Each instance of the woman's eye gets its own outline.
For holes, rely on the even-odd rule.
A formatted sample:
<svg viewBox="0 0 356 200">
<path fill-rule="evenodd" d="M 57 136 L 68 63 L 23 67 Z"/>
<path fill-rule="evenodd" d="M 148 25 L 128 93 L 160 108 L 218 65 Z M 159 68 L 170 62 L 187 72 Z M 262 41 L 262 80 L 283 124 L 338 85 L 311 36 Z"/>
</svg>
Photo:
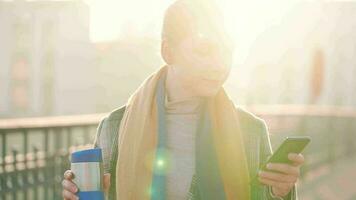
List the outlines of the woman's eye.
<svg viewBox="0 0 356 200">
<path fill-rule="evenodd" d="M 213 54 L 218 52 L 218 47 L 215 45 L 211 43 L 207 42 L 202 42 L 198 44 L 195 48 L 196 53 L 200 54 L 198 55 L 206 56 L 213 55 Z"/>
<path fill-rule="evenodd" d="M 210 55 L 210 50 L 208 48 L 201 46 L 202 47 L 197 47 L 195 50 L 196 53 L 202 56 Z"/>
</svg>

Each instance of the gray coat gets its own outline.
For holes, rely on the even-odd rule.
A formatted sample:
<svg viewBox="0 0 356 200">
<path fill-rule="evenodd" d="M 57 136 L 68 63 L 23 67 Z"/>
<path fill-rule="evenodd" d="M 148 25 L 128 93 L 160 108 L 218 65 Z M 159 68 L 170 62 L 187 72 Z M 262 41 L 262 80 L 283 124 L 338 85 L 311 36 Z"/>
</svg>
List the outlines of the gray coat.
<svg viewBox="0 0 356 200">
<path fill-rule="evenodd" d="M 243 134 L 245 149 L 249 170 L 249 174 L 251 178 L 257 175 L 260 165 L 266 161 L 268 157 L 272 154 L 272 150 L 267 127 L 263 120 L 240 108 L 236 108 L 239 116 L 241 130 Z M 111 173 L 111 183 L 108 196 L 110 200 L 116 200 L 115 192 L 116 186 L 115 182 L 116 170 L 118 128 L 124 113 L 126 107 L 122 107 L 113 111 L 106 117 L 99 124 L 95 141 L 95 146 L 103 149 L 104 172 Z M 263 185 L 253 184 L 251 182 L 251 200 L 266 200 L 281 199 L 271 197 L 271 188 Z M 199 196 L 199 192 L 196 188 L 196 177 L 193 175 L 190 190 L 187 195 L 187 200 L 200 200 Z M 296 188 L 295 186 L 292 190 L 284 199 L 289 200 L 297 200 Z"/>
</svg>

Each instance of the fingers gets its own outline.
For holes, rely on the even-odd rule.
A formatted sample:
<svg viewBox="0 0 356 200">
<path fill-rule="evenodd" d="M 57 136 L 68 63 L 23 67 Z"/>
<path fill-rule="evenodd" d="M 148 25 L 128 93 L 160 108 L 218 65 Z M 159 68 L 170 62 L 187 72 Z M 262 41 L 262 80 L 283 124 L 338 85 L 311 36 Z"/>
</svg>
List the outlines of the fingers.
<svg viewBox="0 0 356 200">
<path fill-rule="evenodd" d="M 284 190 L 282 191 L 288 192 L 294 185 L 294 183 L 286 183 L 275 181 L 273 180 L 260 177 L 259 176 L 259 180 L 262 184 L 278 188 L 280 190 Z"/>
<path fill-rule="evenodd" d="M 305 159 L 303 155 L 301 154 L 289 153 L 288 155 L 288 159 L 292 161 L 293 163 L 293 165 L 298 166 L 302 165 L 305 161 Z"/>
<path fill-rule="evenodd" d="M 107 192 L 108 192 L 108 191 L 110 187 L 110 176 L 111 178 L 110 174 L 111 175 L 110 173 L 105 173 L 103 179 L 103 183 L 104 191 Z"/>
<path fill-rule="evenodd" d="M 78 189 L 76 185 L 72 182 L 68 180 L 65 179 L 62 181 L 62 185 L 63 189 L 68 191 L 72 193 L 74 193 L 78 192 Z"/>
<path fill-rule="evenodd" d="M 259 180 L 262 184 L 266 185 L 271 186 L 276 193 L 280 196 L 284 196 L 284 195 L 289 193 L 289 191 L 293 188 L 299 177 L 300 173 L 300 166 L 304 161 L 304 157 L 300 154 L 301 155 L 295 154 L 290 154 L 289 157 L 293 162 L 293 165 L 282 163 L 268 163 L 266 168 L 272 171 L 261 171 L 259 174 Z"/>
<path fill-rule="evenodd" d="M 71 180 L 75 178 L 74 175 L 74 173 L 70 170 L 66 170 L 64 173 L 64 178 L 68 180 Z"/>
<path fill-rule="evenodd" d="M 271 187 L 272 189 L 272 193 L 277 196 L 279 197 L 283 197 L 285 196 L 289 193 L 291 189 L 283 189 L 275 187 Z M 283 199 L 285 198 L 281 198 Z"/>
<path fill-rule="evenodd" d="M 62 190 L 62 195 L 64 199 L 65 200 L 77 200 L 80 198 L 74 194 L 78 192 L 78 188 L 77 187 L 72 181 L 75 177 L 73 172 L 70 170 L 66 170 L 64 174 L 64 178 L 62 182 L 63 192 Z"/>
<path fill-rule="evenodd" d="M 294 186 L 297 181 L 298 177 L 294 175 L 290 175 L 282 173 L 270 172 L 265 171 L 261 171 L 259 174 L 259 178 L 258 179 L 262 184 L 266 185 L 271 186 L 274 192 L 274 194 L 276 194 L 279 196 L 284 196 L 289 193 L 289 192 Z"/>
<path fill-rule="evenodd" d="M 267 169 L 274 171 L 275 171 L 290 175 L 295 175 L 293 176 L 299 177 L 300 173 L 299 167 L 294 166 L 286 164 L 280 163 L 268 163 L 267 165 Z"/>
<path fill-rule="evenodd" d="M 62 182 L 63 191 L 62 192 L 63 198 L 66 200 L 77 200 L 79 199 L 75 194 L 78 190 L 75 184 L 69 180 L 65 179 Z"/>
<path fill-rule="evenodd" d="M 272 180 L 275 181 L 287 183 L 296 183 L 298 178 L 298 177 L 290 175 L 283 174 L 281 173 L 269 172 L 265 171 L 261 171 L 259 174 L 259 177 Z"/>
<path fill-rule="evenodd" d="M 62 193 L 64 200 L 77 200 L 80 198 L 78 197 L 74 194 L 66 190 L 63 190 Z"/>
</svg>

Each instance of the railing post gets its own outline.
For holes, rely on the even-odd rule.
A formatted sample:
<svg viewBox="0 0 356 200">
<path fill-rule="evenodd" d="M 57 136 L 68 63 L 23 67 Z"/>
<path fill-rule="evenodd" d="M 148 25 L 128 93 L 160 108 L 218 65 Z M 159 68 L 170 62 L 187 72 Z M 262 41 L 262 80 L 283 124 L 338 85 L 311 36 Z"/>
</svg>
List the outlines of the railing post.
<svg viewBox="0 0 356 200">
<path fill-rule="evenodd" d="M 308 121 L 308 116 L 304 115 L 305 116 L 301 116 L 301 118 L 298 128 L 298 134 L 302 136 L 305 135 L 306 135 L 306 128 Z M 307 170 L 307 165 L 303 165 L 301 169 L 301 178 L 303 179 L 305 177 Z"/>
<path fill-rule="evenodd" d="M 38 163 L 38 159 L 37 155 L 38 153 L 38 149 L 35 145 L 33 148 L 34 157 L 33 158 L 34 165 L 33 172 L 33 198 L 34 200 L 38 199 L 38 191 L 39 187 L 36 187 L 37 184 L 40 185 L 40 183 L 38 175 L 39 175 L 38 170 L 40 170 Z"/>
<path fill-rule="evenodd" d="M 44 134 L 43 136 L 44 142 L 43 140 L 44 146 L 44 158 L 45 162 L 44 169 L 44 199 L 49 199 L 49 186 L 51 182 L 50 177 L 50 173 L 51 165 L 49 157 L 50 153 L 49 152 L 49 129 L 46 128 L 43 133 Z"/>
<path fill-rule="evenodd" d="M 355 135 L 353 133 L 353 125 L 354 119 L 350 118 L 352 119 L 344 119 L 347 120 L 347 125 L 345 141 L 346 148 L 345 151 L 346 151 L 345 154 L 348 158 L 351 158 L 355 152 L 354 142 L 355 138 Z"/>
<path fill-rule="evenodd" d="M 332 133 L 334 132 L 335 124 L 335 119 L 333 117 L 329 117 L 329 132 L 326 133 L 327 137 L 328 147 L 326 152 L 328 153 L 328 164 L 332 167 L 330 168 L 334 168 L 335 162 L 334 163 L 335 155 L 335 141 Z"/>
<path fill-rule="evenodd" d="M 15 200 L 17 199 L 17 191 L 19 187 L 18 180 L 17 163 L 17 154 L 19 152 L 15 149 L 12 150 L 13 162 L 13 170 L 11 179 L 12 185 L 11 183 L 12 187 L 12 199 Z"/>
<path fill-rule="evenodd" d="M 22 181 L 23 189 L 24 199 L 28 199 L 28 188 L 29 184 L 28 179 L 28 172 L 27 174 L 28 168 L 27 158 L 28 148 L 28 132 L 25 128 L 22 133 L 23 137 L 23 152 L 24 160 L 23 162 L 24 166 L 24 170 L 23 168 L 21 175 L 22 173 Z"/>
<path fill-rule="evenodd" d="M 2 131 L 0 133 L 1 134 L 2 142 L 2 158 L 5 159 L 6 153 L 7 142 L 6 141 L 7 137 L 6 139 L 6 133 Z"/>
<path fill-rule="evenodd" d="M 6 154 L 6 134 L 5 132 L 0 130 L 0 134 L 2 139 L 2 156 L 1 154 L 2 161 L 1 166 L 3 175 L 2 173 L 0 176 L 0 181 L 1 189 L 2 191 L 6 191 L 7 189 L 7 181 L 6 164 L 5 160 Z M 0 195 L 1 199 L 5 199 L 6 195 L 6 193 L 5 192 L 0 192 Z"/>
<path fill-rule="evenodd" d="M 62 177 L 60 154 L 61 156 L 60 151 L 63 146 L 63 136 L 62 138 L 60 134 L 63 130 L 62 128 L 56 128 L 54 131 L 56 141 L 55 144 L 55 150 L 54 166 L 54 181 L 53 190 L 55 197 L 54 199 L 56 199 L 61 196 L 60 195 L 61 190 L 59 188 L 59 184 Z"/>
<path fill-rule="evenodd" d="M 355 156 L 356 153 L 356 143 L 355 139 L 356 135 L 356 118 L 354 118 L 353 121 L 352 133 L 353 137 L 353 150 Z"/>
<path fill-rule="evenodd" d="M 55 140 L 54 145 L 55 143 L 54 147 L 55 145 L 55 151 L 58 151 L 62 146 L 62 138 L 60 134 L 60 132 L 63 130 L 60 128 L 55 128 L 54 131 L 54 136 Z"/>
<path fill-rule="evenodd" d="M 84 143 L 85 145 L 89 143 L 90 138 L 89 134 L 89 130 L 88 126 L 84 126 L 83 128 L 84 134 Z"/>
<path fill-rule="evenodd" d="M 66 130 L 66 134 L 67 138 L 66 136 L 67 142 L 66 141 L 67 144 L 67 149 L 71 146 L 72 142 L 71 140 L 72 136 L 72 131 L 71 127 L 67 127 Z"/>
</svg>

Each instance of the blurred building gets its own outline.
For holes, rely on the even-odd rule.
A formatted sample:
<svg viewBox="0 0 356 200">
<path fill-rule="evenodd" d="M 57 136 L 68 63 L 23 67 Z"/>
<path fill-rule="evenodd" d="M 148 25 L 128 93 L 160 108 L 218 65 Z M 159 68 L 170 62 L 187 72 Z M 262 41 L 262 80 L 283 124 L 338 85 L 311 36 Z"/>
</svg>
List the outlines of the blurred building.
<svg viewBox="0 0 356 200">
<path fill-rule="evenodd" d="M 259 36 L 252 45 L 247 59 L 243 66 L 239 66 L 232 70 L 232 75 L 227 84 L 228 88 L 238 102 L 245 104 L 310 104 L 329 105 L 356 106 L 356 6 L 356 2 L 336 2 L 313 1 L 309 2 L 301 2 L 286 14 L 282 21 L 273 25 Z M 242 77 L 243 81 L 239 81 Z"/>
<path fill-rule="evenodd" d="M 0 7 L 0 96 L 0 117 L 25 116 L 32 116 L 89 112 L 95 107 L 95 102 L 91 100 L 93 84 L 90 80 L 94 78 L 94 49 L 89 39 L 89 7 L 81 1 L 46 1 L 0 0 Z"/>
<path fill-rule="evenodd" d="M 158 52 L 160 52 L 160 41 L 154 38 L 145 38 L 134 36 L 134 34 L 129 34 L 120 39 L 109 42 L 101 42 L 95 43 L 96 49 L 96 64 L 98 72 L 96 78 L 97 93 L 96 100 L 97 104 L 96 109 L 99 112 L 107 112 L 125 104 L 130 95 L 132 94 L 149 75 L 161 67 L 163 64 L 162 60 Z"/>
<path fill-rule="evenodd" d="M 83 1 L 69 0 L 59 0 L 55 1 L 39 0 L 26 1 L 22 0 L 0 0 L 0 117 L 12 117 L 78 114 L 101 112 L 107 112 L 123 104 L 131 94 L 147 76 L 163 64 L 160 54 L 160 39 L 135 35 L 130 28 L 120 27 L 125 34 L 116 41 L 93 43 L 89 40 L 89 23 L 90 15 L 88 6 Z M 356 46 L 356 2 L 301 2 L 286 14 L 283 19 L 260 34 L 249 48 L 249 55 L 241 66 L 234 66 L 231 71 L 231 75 L 225 86 L 233 100 L 239 104 L 307 104 L 356 106 Z M 237 45 L 235 56 L 239 56 L 239 46 Z M 112 20 L 105 23 L 116 24 Z"/>
</svg>

